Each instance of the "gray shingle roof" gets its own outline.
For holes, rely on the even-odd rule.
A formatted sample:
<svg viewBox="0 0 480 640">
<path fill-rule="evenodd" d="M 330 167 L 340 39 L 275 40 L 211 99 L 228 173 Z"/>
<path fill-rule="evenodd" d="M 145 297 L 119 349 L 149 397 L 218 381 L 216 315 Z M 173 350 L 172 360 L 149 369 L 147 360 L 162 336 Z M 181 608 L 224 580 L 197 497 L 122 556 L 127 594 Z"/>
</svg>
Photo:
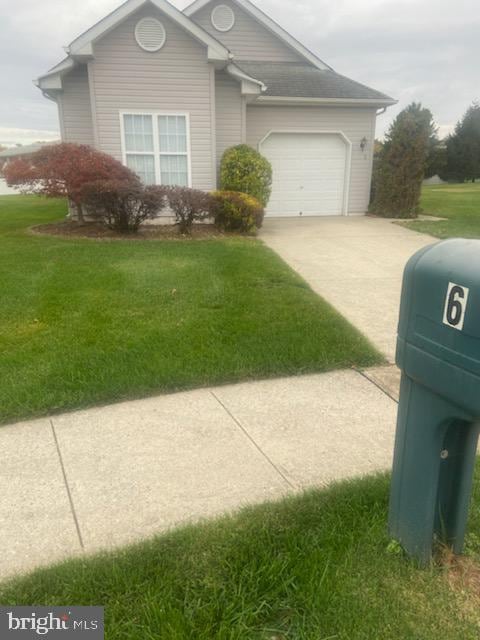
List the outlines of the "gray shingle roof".
<svg viewBox="0 0 480 640">
<path fill-rule="evenodd" d="M 241 61 L 235 60 L 235 64 L 248 75 L 263 82 L 268 88 L 262 95 L 271 96 L 337 99 L 359 99 L 384 101 L 393 99 L 386 95 L 330 70 L 322 70 L 301 62 L 275 62 Z"/>
<path fill-rule="evenodd" d="M 55 144 L 59 144 L 59 140 L 49 142 L 41 143 L 34 143 L 36 144 L 17 146 L 8 148 L 0 152 L 0 158 L 6 158 L 15 157 L 33 154 L 44 146 Z"/>
</svg>

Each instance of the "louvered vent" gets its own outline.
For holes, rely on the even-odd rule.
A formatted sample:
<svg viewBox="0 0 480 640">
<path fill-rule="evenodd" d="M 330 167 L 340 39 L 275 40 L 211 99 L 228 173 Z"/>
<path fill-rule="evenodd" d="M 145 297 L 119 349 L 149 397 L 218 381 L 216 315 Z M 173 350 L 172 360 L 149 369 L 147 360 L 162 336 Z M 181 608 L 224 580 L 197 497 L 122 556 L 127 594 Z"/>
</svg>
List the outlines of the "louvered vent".
<svg viewBox="0 0 480 640">
<path fill-rule="evenodd" d="M 135 37 L 139 46 L 146 51 L 151 52 L 158 51 L 165 44 L 166 36 L 165 28 L 161 22 L 154 18 L 147 17 L 140 20 L 135 27 Z"/>
<path fill-rule="evenodd" d="M 223 5 L 217 5 L 213 10 L 211 16 L 211 20 L 212 24 L 218 31 L 225 32 L 230 30 L 234 25 L 235 20 L 235 16 L 233 10 L 229 6 Z"/>
</svg>

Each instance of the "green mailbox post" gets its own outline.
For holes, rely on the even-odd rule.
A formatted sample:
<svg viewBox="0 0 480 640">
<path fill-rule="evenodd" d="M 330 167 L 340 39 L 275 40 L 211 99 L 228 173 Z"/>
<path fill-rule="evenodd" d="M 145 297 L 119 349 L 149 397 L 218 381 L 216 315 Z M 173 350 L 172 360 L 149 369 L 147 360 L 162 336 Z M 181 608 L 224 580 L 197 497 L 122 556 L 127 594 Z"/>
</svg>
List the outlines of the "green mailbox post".
<svg viewBox="0 0 480 640">
<path fill-rule="evenodd" d="M 480 240 L 453 239 L 426 247 L 415 254 L 407 263 L 404 273 L 398 332 L 396 361 L 402 373 L 392 478 L 389 520 L 390 534 L 399 541 L 408 553 L 424 563 L 430 559 L 434 540 L 438 539 L 452 546 L 456 554 L 462 551 L 466 526 L 480 422 Z"/>
</svg>

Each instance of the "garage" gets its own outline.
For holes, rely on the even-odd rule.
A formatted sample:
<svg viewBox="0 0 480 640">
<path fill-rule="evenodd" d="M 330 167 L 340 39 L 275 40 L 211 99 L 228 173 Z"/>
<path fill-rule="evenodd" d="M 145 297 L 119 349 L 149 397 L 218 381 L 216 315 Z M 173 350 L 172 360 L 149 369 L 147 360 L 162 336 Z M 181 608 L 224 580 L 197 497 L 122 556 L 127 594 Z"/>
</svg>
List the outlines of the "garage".
<svg viewBox="0 0 480 640">
<path fill-rule="evenodd" d="M 316 133 L 270 132 L 260 144 L 260 151 L 271 163 L 273 171 L 272 194 L 265 214 L 272 217 L 283 216 L 287 217 L 300 216 L 342 215 L 346 210 L 346 194 L 349 153 L 349 146 L 345 138 L 340 133 Z"/>
</svg>

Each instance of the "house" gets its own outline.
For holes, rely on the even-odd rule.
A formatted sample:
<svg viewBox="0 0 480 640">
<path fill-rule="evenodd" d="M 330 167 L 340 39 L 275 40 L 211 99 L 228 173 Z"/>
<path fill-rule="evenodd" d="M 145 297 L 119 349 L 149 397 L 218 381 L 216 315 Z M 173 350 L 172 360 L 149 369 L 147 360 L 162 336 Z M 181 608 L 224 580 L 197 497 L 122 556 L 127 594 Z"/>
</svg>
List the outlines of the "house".
<svg viewBox="0 0 480 640">
<path fill-rule="evenodd" d="M 56 140 L 49 142 L 40 142 L 28 145 L 19 145 L 7 148 L 0 152 L 0 168 L 10 161 L 14 159 L 27 158 L 45 146 L 58 143 L 60 141 Z"/>
<path fill-rule="evenodd" d="M 273 171 L 272 195 L 266 214 L 274 216 L 363 214 L 368 207 L 376 115 L 396 100 L 337 73 L 248 0 L 196 0 L 182 12 L 165 0 L 129 0 L 78 37 L 67 48 L 67 57 L 36 81 L 40 90 L 58 104 L 62 140 L 90 144 L 129 165 L 145 182 L 184 185 L 208 191 L 217 186 L 219 164 L 223 151 L 233 145 L 246 142 L 271 160 Z"/>
</svg>

